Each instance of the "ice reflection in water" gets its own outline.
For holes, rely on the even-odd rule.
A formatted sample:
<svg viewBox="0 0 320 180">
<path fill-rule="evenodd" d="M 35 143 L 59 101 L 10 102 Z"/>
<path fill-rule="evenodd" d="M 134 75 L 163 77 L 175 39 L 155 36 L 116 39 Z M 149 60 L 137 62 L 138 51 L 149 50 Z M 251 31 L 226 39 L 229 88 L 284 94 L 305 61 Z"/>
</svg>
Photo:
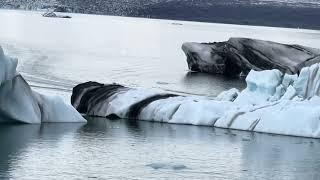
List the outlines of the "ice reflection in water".
<svg viewBox="0 0 320 180">
<path fill-rule="evenodd" d="M 118 120 L 111 120 L 100 118 L 89 118 L 89 123 L 85 125 L 69 124 L 16 125 L 0 125 L 0 140 L 2 145 L 0 156 L 0 178 L 27 179 L 64 179 L 91 178 L 110 179 L 118 178 L 133 179 L 137 178 L 148 179 L 152 178 L 157 179 L 255 179 L 310 179 L 319 177 L 317 173 L 320 166 L 319 140 L 311 139 L 260 134 L 203 127 L 156 123 L 140 121 Z"/>
</svg>

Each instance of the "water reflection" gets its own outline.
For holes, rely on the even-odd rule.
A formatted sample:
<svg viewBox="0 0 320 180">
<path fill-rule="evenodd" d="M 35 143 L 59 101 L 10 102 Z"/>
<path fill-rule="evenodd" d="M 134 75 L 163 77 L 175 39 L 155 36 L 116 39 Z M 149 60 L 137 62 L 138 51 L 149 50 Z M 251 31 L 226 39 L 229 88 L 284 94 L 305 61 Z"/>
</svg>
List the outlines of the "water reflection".
<svg viewBox="0 0 320 180">
<path fill-rule="evenodd" d="M 199 94 L 202 95 L 208 95 L 215 96 L 219 94 L 219 93 L 223 91 L 228 90 L 231 88 L 236 88 L 240 90 L 244 89 L 246 86 L 245 79 L 242 77 L 228 77 L 221 75 L 214 75 L 205 73 L 191 72 L 187 72 L 185 76 L 182 82 L 183 82 L 184 88 L 188 90 L 188 89 L 191 90 L 195 89 L 200 90 Z"/>
<path fill-rule="evenodd" d="M 320 161 L 319 157 L 320 153 L 317 149 L 320 148 L 319 140 L 313 139 L 300 138 L 280 136 L 264 135 L 255 135 L 250 142 L 245 143 L 242 147 L 242 167 L 246 167 L 245 171 L 241 177 L 265 177 L 268 179 L 316 179 L 320 179 L 320 173 L 317 172 L 320 167 Z"/>
<path fill-rule="evenodd" d="M 26 125 L 0 125 L 0 140 L 1 144 L 0 153 L 0 178 L 8 178 L 8 173 L 10 166 L 11 159 L 17 156 L 19 156 L 19 154 L 23 149 L 27 147 L 29 143 L 30 143 L 38 136 L 39 132 L 40 126 L 36 125 L 35 126 L 31 125 L 32 126 Z"/>
<path fill-rule="evenodd" d="M 12 167 L 12 162 L 15 162 L 21 155 L 27 149 L 34 144 L 40 143 L 43 139 L 47 141 L 51 141 L 53 143 L 57 143 L 64 135 L 69 134 L 75 133 L 83 124 L 68 123 L 53 123 L 49 124 L 37 124 L 33 125 L 25 124 L 0 124 L 0 140 L 1 144 L 0 153 L 0 179 L 5 179 L 10 177 L 9 173 Z"/>
<path fill-rule="evenodd" d="M 316 139 L 289 137 L 205 127 L 125 120 L 110 120 L 102 118 L 88 118 L 88 124 L 52 124 L 30 125 L 0 125 L 0 179 L 10 178 L 15 179 L 25 178 L 27 173 L 28 178 L 39 179 L 55 178 L 60 179 L 85 179 L 89 178 L 112 179 L 133 179 L 137 178 L 150 179 L 235 179 L 318 179 L 318 170 L 320 166 L 320 141 Z"/>
</svg>

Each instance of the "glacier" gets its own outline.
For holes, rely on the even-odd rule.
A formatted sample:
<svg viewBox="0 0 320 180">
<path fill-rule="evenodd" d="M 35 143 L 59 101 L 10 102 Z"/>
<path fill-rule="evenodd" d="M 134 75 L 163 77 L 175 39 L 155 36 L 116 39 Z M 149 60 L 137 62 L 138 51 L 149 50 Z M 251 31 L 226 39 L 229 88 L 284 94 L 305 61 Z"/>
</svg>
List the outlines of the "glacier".
<svg viewBox="0 0 320 180">
<path fill-rule="evenodd" d="M 278 69 L 284 73 L 293 74 L 299 73 L 302 68 L 320 62 L 320 49 L 318 49 L 292 44 L 284 44 L 268 41 L 246 38 L 231 38 L 227 41 L 210 43 L 205 43 L 187 42 L 182 45 L 182 49 L 186 56 L 189 69 L 193 71 L 217 74 L 223 74 L 231 76 L 235 76 L 241 74 L 246 75 L 251 70 L 265 70 Z"/>
<path fill-rule="evenodd" d="M 251 70 L 246 78 L 247 87 L 241 91 L 234 88 L 223 92 L 216 97 L 190 96 L 177 95 L 164 92 L 156 92 L 152 90 L 136 88 L 131 88 L 116 84 L 103 84 L 95 82 L 88 82 L 80 84 L 74 87 L 71 102 L 74 107 L 81 113 L 91 116 L 127 118 L 134 120 L 142 120 L 181 124 L 199 125 L 256 132 L 271 133 L 285 135 L 320 138 L 320 64 L 315 64 L 308 67 L 304 67 L 299 74 L 286 74 L 277 69 L 260 71 Z"/>
<path fill-rule="evenodd" d="M 59 122 L 87 122 L 70 104 L 66 104 L 61 98 L 57 96 L 45 95 L 39 93 L 31 89 L 31 88 L 22 76 L 16 70 L 18 64 L 18 60 L 14 58 L 9 57 L 5 55 L 3 50 L 0 45 L 0 123 L 13 123 L 17 122 L 26 123 L 36 123 Z"/>
</svg>

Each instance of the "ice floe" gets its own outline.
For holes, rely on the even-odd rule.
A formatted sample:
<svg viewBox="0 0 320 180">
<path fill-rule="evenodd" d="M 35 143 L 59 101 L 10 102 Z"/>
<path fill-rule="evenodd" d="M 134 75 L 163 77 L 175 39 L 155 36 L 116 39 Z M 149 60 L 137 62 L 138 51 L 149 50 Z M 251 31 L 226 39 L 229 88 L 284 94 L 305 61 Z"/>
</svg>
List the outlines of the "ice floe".
<svg viewBox="0 0 320 180">
<path fill-rule="evenodd" d="M 195 96 L 183 96 L 135 88 L 130 88 L 115 84 L 102 84 L 94 82 L 89 82 L 78 85 L 73 90 L 72 103 L 77 110 L 88 115 L 105 117 L 112 116 L 116 116 L 120 118 L 124 118 L 173 123 L 212 126 L 223 128 L 288 135 L 320 138 L 320 68 L 320 64 L 315 64 L 311 66 L 303 68 L 299 75 L 293 75 L 285 74 L 278 70 L 273 70 L 257 71 L 251 70 L 246 79 L 247 87 L 241 92 L 236 89 L 223 92 L 215 98 Z"/>
</svg>

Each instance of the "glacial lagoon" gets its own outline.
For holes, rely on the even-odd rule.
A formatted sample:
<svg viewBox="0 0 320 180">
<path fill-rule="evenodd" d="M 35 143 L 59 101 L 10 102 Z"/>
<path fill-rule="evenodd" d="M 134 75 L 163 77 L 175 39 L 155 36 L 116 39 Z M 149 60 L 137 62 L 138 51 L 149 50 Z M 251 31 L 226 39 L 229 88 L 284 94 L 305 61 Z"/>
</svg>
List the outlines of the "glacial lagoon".
<svg viewBox="0 0 320 180">
<path fill-rule="evenodd" d="M 104 179 L 214 179 L 320 179 L 318 171 L 320 165 L 319 150 L 320 141 L 316 139 L 299 138 L 220 129 L 209 127 L 166 124 L 152 122 L 121 120 L 112 120 L 101 118 L 88 118 L 88 124 L 43 124 L 39 125 L 7 124 L 0 125 L 0 136 L 2 144 L 0 151 L 0 178 L 9 179 L 77 179 L 81 178 Z M 116 82 L 132 87 L 141 87 L 183 94 L 214 96 L 232 87 L 244 88 L 245 84 L 243 79 L 230 79 L 223 77 L 188 72 L 184 54 L 181 49 L 182 43 L 187 41 L 202 42 L 222 41 L 232 37 L 247 37 L 272 40 L 284 43 L 295 43 L 312 47 L 320 47 L 320 32 L 311 30 L 216 24 L 178 21 L 72 14 L 73 19 L 59 19 L 43 18 L 40 12 L 0 10 L 0 43 L 6 53 L 19 59 L 19 70 L 36 91 L 62 96 L 66 102 L 70 101 L 71 89 L 75 84 L 90 80 L 108 83 Z"/>
</svg>

